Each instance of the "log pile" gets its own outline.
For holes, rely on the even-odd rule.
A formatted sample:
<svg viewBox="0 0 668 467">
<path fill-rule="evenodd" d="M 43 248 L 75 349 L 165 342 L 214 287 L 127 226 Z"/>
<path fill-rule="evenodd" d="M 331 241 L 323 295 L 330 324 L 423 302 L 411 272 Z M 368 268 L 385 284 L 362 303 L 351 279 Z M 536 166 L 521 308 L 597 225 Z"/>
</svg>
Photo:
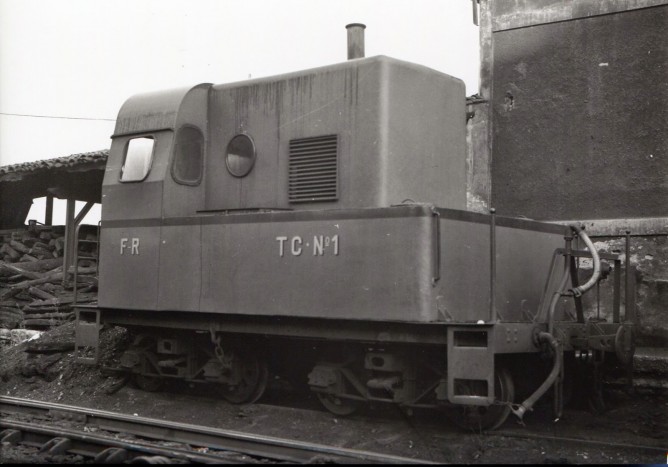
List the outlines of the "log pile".
<svg viewBox="0 0 668 467">
<path fill-rule="evenodd" d="M 20 328 L 41 330 L 62 324 L 74 318 L 72 274 L 67 275 L 64 285 L 63 258 L 65 241 L 63 227 L 44 227 L 39 230 L 7 231 L 0 232 L 0 328 L 13 329 Z M 95 261 L 79 261 L 78 270 L 77 303 L 91 303 L 97 301 L 97 282 Z M 79 254 L 83 256 L 95 256 L 94 243 L 85 243 L 80 246 Z M 95 240 L 95 235 L 87 234 L 86 240 Z"/>
</svg>

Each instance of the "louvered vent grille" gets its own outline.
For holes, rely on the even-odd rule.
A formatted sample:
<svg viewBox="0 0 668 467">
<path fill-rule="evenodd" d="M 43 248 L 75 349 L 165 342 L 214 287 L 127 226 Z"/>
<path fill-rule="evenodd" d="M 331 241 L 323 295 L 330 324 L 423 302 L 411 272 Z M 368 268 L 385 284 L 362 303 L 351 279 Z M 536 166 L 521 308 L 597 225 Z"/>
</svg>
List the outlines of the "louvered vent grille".
<svg viewBox="0 0 668 467">
<path fill-rule="evenodd" d="M 289 202 L 294 203 L 328 201 L 338 200 L 338 139 L 337 135 L 324 136 L 291 140 L 289 147 Z"/>
</svg>

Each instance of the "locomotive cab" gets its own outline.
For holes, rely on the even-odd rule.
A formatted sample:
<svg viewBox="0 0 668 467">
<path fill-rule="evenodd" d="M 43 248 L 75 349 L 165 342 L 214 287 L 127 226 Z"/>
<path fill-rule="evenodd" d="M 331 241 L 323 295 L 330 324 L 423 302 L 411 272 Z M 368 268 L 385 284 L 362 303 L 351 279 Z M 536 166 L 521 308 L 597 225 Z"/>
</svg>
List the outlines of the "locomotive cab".
<svg viewBox="0 0 668 467">
<path fill-rule="evenodd" d="M 464 103 L 464 85 L 459 79 L 416 65 L 380 56 L 286 75 L 215 86 L 204 84 L 188 89 L 134 96 L 126 102 L 119 113 L 104 185 L 109 205 L 102 219 L 141 217 L 178 217 L 203 212 L 260 209 L 330 209 L 386 207 L 407 202 L 427 203 L 458 209 L 465 209 L 465 124 L 461 110 Z M 140 206 L 120 208 L 128 197 L 151 206 L 151 211 L 143 211 Z M 163 184 L 162 195 L 142 187 Z M 144 141 L 145 152 L 134 150 Z"/>
<path fill-rule="evenodd" d="M 200 257 L 192 243 L 179 244 L 173 237 L 174 232 L 186 233 L 190 237 L 198 234 L 190 228 L 185 230 L 175 227 L 162 230 L 162 220 L 193 215 L 202 206 L 203 194 L 199 186 L 203 175 L 203 165 L 208 131 L 206 110 L 209 85 L 203 84 L 190 89 L 153 93 L 130 98 L 120 110 L 103 184 L 102 222 L 104 226 L 100 251 L 101 263 L 99 301 L 100 305 L 136 309 L 156 309 L 168 301 L 171 307 L 192 309 L 197 301 L 198 266 L 194 265 L 177 287 L 169 283 L 169 271 L 183 259 L 190 258 L 194 261 Z"/>
</svg>

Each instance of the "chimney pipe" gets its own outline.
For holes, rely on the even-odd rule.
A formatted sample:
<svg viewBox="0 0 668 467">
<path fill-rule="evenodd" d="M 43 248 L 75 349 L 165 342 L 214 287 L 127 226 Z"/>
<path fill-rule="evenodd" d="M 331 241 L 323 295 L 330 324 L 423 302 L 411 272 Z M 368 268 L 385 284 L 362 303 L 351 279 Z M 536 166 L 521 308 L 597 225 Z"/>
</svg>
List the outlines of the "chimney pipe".
<svg viewBox="0 0 668 467">
<path fill-rule="evenodd" d="M 360 23 L 352 23 L 345 26 L 348 32 L 347 38 L 348 56 L 348 60 L 360 58 L 364 58 L 365 54 L 364 47 L 364 30 L 366 26 Z"/>
</svg>

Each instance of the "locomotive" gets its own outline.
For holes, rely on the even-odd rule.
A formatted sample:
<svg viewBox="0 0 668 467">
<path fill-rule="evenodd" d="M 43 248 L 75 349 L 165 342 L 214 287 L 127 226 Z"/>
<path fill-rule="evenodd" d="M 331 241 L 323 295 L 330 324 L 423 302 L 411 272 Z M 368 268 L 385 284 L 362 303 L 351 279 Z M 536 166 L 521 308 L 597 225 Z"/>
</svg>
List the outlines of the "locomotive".
<svg viewBox="0 0 668 467">
<path fill-rule="evenodd" d="M 128 99 L 119 111 L 103 183 L 99 254 L 99 294 L 96 306 L 76 305 L 76 352 L 80 362 L 96 364 L 101 325 L 108 324 L 129 328 L 134 339 L 120 359 L 120 369 L 133 375 L 138 387 L 156 391 L 167 378 L 218 384 L 223 398 L 234 403 L 253 403 L 261 397 L 274 370 L 296 373 L 315 392 L 325 408 L 338 415 L 348 415 L 367 402 L 387 402 L 404 408 L 456 409 L 458 421 L 469 428 L 494 429 L 512 413 L 521 418 L 549 389 L 558 415 L 568 383 L 568 361 L 616 360 L 629 366 L 633 352 L 634 326 L 623 320 L 620 293 L 621 262 L 616 255 L 598 253 L 582 228 L 466 211 L 466 131 L 464 82 L 432 69 L 379 55 L 290 74 L 220 85 L 200 84 L 189 88 L 137 95 Z M 612 317 L 608 322 L 586 320 L 581 296 L 612 270 L 614 274 Z M 591 261 L 591 276 L 582 285 L 576 268 L 581 261 Z"/>
</svg>

